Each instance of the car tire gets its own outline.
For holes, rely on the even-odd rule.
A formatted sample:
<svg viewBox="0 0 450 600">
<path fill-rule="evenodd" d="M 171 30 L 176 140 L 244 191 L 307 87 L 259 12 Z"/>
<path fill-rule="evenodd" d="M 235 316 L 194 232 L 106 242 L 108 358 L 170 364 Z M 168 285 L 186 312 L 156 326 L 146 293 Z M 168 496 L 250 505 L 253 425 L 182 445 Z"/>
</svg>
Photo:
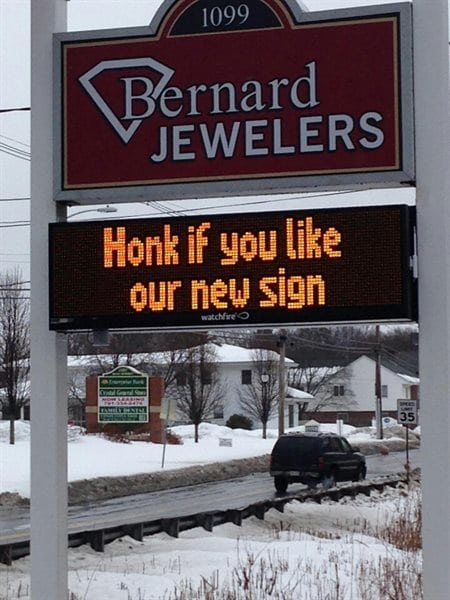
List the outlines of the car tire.
<svg viewBox="0 0 450 600">
<path fill-rule="evenodd" d="M 352 480 L 356 482 L 361 481 L 363 481 L 366 477 L 366 469 L 364 466 L 360 466 L 358 469 L 358 470 L 354 479 Z"/>
<path fill-rule="evenodd" d="M 284 493 L 287 491 L 288 483 L 287 479 L 281 476 L 275 476 L 274 478 L 274 482 L 275 488 L 278 493 Z"/>
<path fill-rule="evenodd" d="M 329 489 L 335 486 L 336 484 L 336 471 L 333 469 L 323 476 L 321 481 L 323 489 Z"/>
</svg>

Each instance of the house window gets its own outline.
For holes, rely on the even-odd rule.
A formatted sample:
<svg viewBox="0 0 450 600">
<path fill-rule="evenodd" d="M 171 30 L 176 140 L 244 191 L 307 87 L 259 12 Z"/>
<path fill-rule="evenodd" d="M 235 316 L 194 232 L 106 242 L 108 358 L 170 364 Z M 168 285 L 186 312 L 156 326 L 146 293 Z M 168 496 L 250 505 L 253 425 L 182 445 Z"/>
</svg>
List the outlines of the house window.
<svg viewBox="0 0 450 600">
<path fill-rule="evenodd" d="M 241 383 L 244 385 L 251 385 L 252 381 L 252 371 L 250 370 L 242 370 L 241 373 Z"/>
<path fill-rule="evenodd" d="M 345 394 L 344 385 L 336 385 L 334 386 L 333 387 L 333 395 L 336 396 L 344 396 Z"/>
<path fill-rule="evenodd" d="M 214 419 L 223 419 L 224 417 L 224 409 L 222 405 L 221 405 L 214 407 L 213 415 Z"/>
<path fill-rule="evenodd" d="M 383 398 L 387 398 L 388 396 L 388 386 L 386 385 L 381 385 L 381 395 Z"/>
<path fill-rule="evenodd" d="M 304 403 L 298 403 L 297 412 L 297 417 L 298 423 L 296 424 L 300 425 L 304 417 L 304 413 L 307 409 L 307 404 L 306 402 Z"/>
</svg>

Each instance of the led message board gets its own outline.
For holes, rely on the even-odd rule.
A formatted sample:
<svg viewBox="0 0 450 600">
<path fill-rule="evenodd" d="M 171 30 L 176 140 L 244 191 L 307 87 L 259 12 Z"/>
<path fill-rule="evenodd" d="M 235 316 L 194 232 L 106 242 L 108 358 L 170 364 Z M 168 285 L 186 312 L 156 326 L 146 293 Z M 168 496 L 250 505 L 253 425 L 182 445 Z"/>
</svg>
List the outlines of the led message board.
<svg viewBox="0 0 450 600">
<path fill-rule="evenodd" d="M 55 199 L 80 203 L 182 198 L 280 192 L 349 184 L 396 185 L 414 183 L 411 3 L 305 13 L 291 0 L 229 0 L 217 4 L 208 0 L 177 0 L 165 3 L 149 27 L 65 33 L 55 35 L 54 96 L 56 137 L 55 142 Z"/>
<path fill-rule="evenodd" d="M 405 206 L 374 207 L 167 218 L 117 220 L 50 224 L 50 328 L 56 330 L 139 328 L 201 328 L 335 322 L 354 322 L 376 320 L 410 320 L 415 318 L 415 299 L 411 269 L 412 243 L 411 225 L 412 209 Z"/>
</svg>

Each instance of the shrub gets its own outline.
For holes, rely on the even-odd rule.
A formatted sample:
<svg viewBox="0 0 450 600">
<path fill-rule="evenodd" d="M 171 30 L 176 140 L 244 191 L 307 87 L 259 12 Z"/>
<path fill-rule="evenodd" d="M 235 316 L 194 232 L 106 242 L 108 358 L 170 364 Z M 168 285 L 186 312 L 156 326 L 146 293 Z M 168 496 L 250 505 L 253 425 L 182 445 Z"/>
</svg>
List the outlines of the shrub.
<svg viewBox="0 0 450 600">
<path fill-rule="evenodd" d="M 237 429 L 237 428 L 241 429 L 250 430 L 252 429 L 253 424 L 251 419 L 243 415 L 239 414 L 232 414 L 226 423 L 226 426 L 232 429 Z"/>
<path fill-rule="evenodd" d="M 166 432 L 166 442 L 167 444 L 176 445 L 183 445 L 183 441 L 181 437 L 174 433 L 169 429 Z"/>
</svg>

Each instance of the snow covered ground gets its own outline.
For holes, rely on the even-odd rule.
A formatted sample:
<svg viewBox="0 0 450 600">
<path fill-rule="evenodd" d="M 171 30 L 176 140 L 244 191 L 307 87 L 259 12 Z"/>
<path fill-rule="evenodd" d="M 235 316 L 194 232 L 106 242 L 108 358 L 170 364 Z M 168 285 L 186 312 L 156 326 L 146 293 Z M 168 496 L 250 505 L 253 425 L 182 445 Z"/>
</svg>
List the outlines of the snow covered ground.
<svg viewBox="0 0 450 600">
<path fill-rule="evenodd" d="M 163 457 L 163 446 L 159 444 L 150 444 L 139 442 L 126 444 L 114 442 L 97 435 L 83 435 L 78 427 L 68 427 L 68 481 L 107 476 L 130 475 L 157 471 L 162 469 Z M 166 445 L 163 467 L 167 470 L 262 455 L 270 453 L 278 435 L 277 430 L 268 430 L 267 439 L 262 439 L 261 430 L 246 431 L 241 429 L 234 430 L 224 427 L 204 423 L 200 427 L 200 441 L 197 445 L 193 440 L 194 430 L 192 425 L 177 426 L 171 430 L 184 440 L 182 445 Z M 30 422 L 18 421 L 16 425 L 16 443 L 9 446 L 9 422 L 0 421 L 0 493 L 7 491 L 17 493 L 25 497 L 30 497 L 29 473 L 30 465 Z M 373 430 L 360 430 L 344 424 L 344 433 L 351 443 L 357 445 L 361 442 L 373 440 L 375 435 Z M 321 425 L 321 431 L 336 431 L 336 424 Z M 231 438 L 231 446 L 220 446 L 220 439 Z"/>
<path fill-rule="evenodd" d="M 263 521 L 253 518 L 245 520 L 242 527 L 229 524 L 216 527 L 211 534 L 200 528 L 181 533 L 177 540 L 163 534 L 147 537 L 142 543 L 126 537 L 107 546 L 104 554 L 96 553 L 87 546 L 69 551 L 69 586 L 72 600 L 194 600 L 245 599 L 260 600 L 275 598 L 289 600 L 386 600 L 386 590 L 379 589 L 385 575 L 379 570 L 390 564 L 395 571 L 412 573 L 414 581 L 407 584 L 414 586 L 421 569 L 421 553 L 401 550 L 383 539 L 378 532 L 395 516 L 406 514 L 420 491 L 416 490 L 392 490 L 367 497 L 360 496 L 337 504 L 330 501 L 320 504 L 291 502 L 282 513 L 270 510 Z M 71 429 L 69 439 L 69 479 L 91 478 L 103 475 L 121 475 L 161 470 L 162 446 L 137 442 L 129 444 L 114 443 L 97 436 L 84 436 Z M 271 432 L 267 440 L 262 440 L 260 431 L 233 430 L 202 424 L 200 444 L 194 444 L 192 425 L 174 429 L 183 440 L 183 445 L 166 447 L 165 468 L 170 469 L 269 453 L 276 439 L 276 431 Z M 29 424 L 21 422 L 17 424 L 17 442 L 14 447 L 8 444 L 7 424 L 0 423 L 0 490 L 29 495 Z M 0 565 L 0 600 L 29 599 L 29 557 L 15 562 L 11 567 Z M 345 434 L 355 444 L 373 437 L 373 433 L 346 427 Z M 220 446 L 219 438 L 231 437 L 232 447 Z M 416 588 L 411 587 L 405 598 L 419 598 Z M 251 589 L 253 595 L 244 595 Z"/>
</svg>

